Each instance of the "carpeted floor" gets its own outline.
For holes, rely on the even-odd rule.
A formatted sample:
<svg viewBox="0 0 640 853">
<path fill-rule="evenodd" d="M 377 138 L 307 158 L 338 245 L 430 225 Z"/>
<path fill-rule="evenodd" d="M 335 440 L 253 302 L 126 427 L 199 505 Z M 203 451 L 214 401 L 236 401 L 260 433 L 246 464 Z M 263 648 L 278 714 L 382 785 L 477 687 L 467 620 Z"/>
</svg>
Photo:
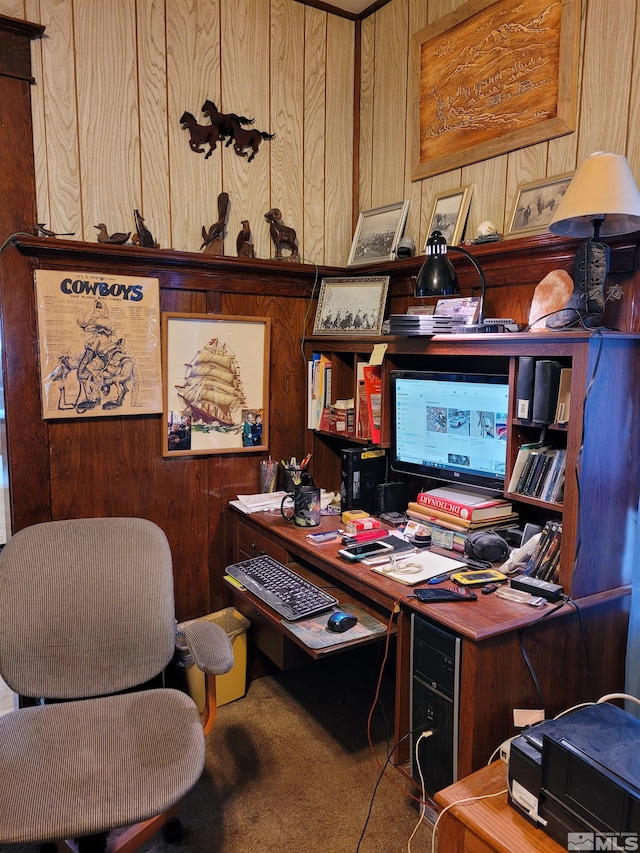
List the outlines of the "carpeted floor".
<svg viewBox="0 0 640 853">
<path fill-rule="evenodd" d="M 367 744 L 366 721 L 373 698 L 379 663 L 374 646 L 252 682 L 245 697 L 220 708 L 216 724 L 208 739 L 206 769 L 199 783 L 182 802 L 181 817 L 185 832 L 182 842 L 170 845 L 159 835 L 140 849 L 144 853 L 276 853 L 402 853 L 419 819 L 418 808 L 411 798 L 385 778 L 377 785 L 379 770 Z M 393 676 L 383 681 L 382 710 L 375 713 L 373 729 L 377 755 L 384 761 L 393 730 L 392 712 Z M 429 853 L 431 846 L 429 826 L 423 821 L 411 842 L 411 853 Z M 37 847 L 0 846 L 0 853 L 36 853 Z M 403 789 L 406 781 L 393 769 L 389 775 Z"/>
</svg>

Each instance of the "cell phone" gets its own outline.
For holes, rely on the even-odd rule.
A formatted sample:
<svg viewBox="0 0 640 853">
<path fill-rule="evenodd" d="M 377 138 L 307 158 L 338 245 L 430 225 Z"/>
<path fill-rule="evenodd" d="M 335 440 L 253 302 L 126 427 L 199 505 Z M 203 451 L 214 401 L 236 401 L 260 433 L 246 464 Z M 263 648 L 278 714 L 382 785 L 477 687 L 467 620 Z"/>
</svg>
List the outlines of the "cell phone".
<svg viewBox="0 0 640 853">
<path fill-rule="evenodd" d="M 365 542 L 350 546 L 339 550 L 338 553 L 345 559 L 353 562 L 358 561 L 373 555 L 393 551 L 392 545 L 379 541 L 373 541 L 369 542 Z"/>
</svg>

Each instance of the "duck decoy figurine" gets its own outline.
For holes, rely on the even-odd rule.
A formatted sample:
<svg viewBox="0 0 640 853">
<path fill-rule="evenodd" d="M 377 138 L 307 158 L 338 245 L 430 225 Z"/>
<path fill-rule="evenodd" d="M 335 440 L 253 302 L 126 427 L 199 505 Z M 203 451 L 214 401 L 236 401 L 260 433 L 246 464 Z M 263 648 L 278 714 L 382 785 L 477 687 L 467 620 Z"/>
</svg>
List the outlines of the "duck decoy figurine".
<svg viewBox="0 0 640 853">
<path fill-rule="evenodd" d="M 124 233 L 122 232 L 115 232 L 110 235 L 104 223 L 100 223 L 94 227 L 98 230 L 98 242 L 102 243 L 117 244 L 123 244 L 127 242 L 131 236 L 131 232 Z"/>
</svg>

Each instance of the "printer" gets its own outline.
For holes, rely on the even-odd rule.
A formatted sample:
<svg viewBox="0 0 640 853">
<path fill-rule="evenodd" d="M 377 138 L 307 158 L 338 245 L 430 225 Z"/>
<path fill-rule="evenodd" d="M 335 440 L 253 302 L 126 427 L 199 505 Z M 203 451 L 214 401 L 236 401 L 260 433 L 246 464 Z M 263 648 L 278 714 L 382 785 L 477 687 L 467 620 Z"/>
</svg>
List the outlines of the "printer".
<svg viewBox="0 0 640 853">
<path fill-rule="evenodd" d="M 508 765 L 509 803 L 564 847 L 570 842 L 568 849 L 638 850 L 640 838 L 640 721 L 615 705 L 603 702 L 568 712 L 563 716 L 532 726 L 511 742 Z M 606 847 L 571 846 L 586 835 L 606 836 Z"/>
</svg>

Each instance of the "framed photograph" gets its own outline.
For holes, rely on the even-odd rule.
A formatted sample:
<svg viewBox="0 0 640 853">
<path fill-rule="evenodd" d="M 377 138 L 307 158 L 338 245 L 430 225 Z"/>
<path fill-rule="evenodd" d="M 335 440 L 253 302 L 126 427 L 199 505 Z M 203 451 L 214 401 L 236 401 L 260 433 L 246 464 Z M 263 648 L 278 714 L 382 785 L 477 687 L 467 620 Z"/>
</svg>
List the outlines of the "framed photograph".
<svg viewBox="0 0 640 853">
<path fill-rule="evenodd" d="M 357 335 L 376 336 L 381 334 L 390 276 L 374 276 L 372 277 L 337 278 L 327 278 L 322 280 L 315 319 L 313 335 Z"/>
<path fill-rule="evenodd" d="M 425 243 L 434 230 L 440 230 L 449 245 L 456 245 L 461 242 L 467 217 L 474 185 L 469 185 L 455 190 L 437 194 L 433 200 Z"/>
<path fill-rule="evenodd" d="M 266 451 L 268 447 L 269 409 L 270 319 L 263 317 L 170 313 L 162 314 L 164 384 L 163 455 L 168 456 Z"/>
<path fill-rule="evenodd" d="M 348 261 L 349 266 L 381 261 L 395 260 L 397 243 L 401 239 L 408 213 L 409 201 L 405 200 L 397 203 L 362 212 L 359 216 Z"/>
<path fill-rule="evenodd" d="M 506 237 L 541 234 L 548 230 L 548 225 L 573 176 L 573 171 L 555 177 L 522 184 L 517 189 L 513 209 Z"/>
<path fill-rule="evenodd" d="M 413 181 L 419 180 L 570 133 L 575 130 L 580 32 L 580 2 L 533 0 L 515 4 L 510 0 L 474 0 L 439 18 L 413 35 L 411 45 Z"/>
</svg>

